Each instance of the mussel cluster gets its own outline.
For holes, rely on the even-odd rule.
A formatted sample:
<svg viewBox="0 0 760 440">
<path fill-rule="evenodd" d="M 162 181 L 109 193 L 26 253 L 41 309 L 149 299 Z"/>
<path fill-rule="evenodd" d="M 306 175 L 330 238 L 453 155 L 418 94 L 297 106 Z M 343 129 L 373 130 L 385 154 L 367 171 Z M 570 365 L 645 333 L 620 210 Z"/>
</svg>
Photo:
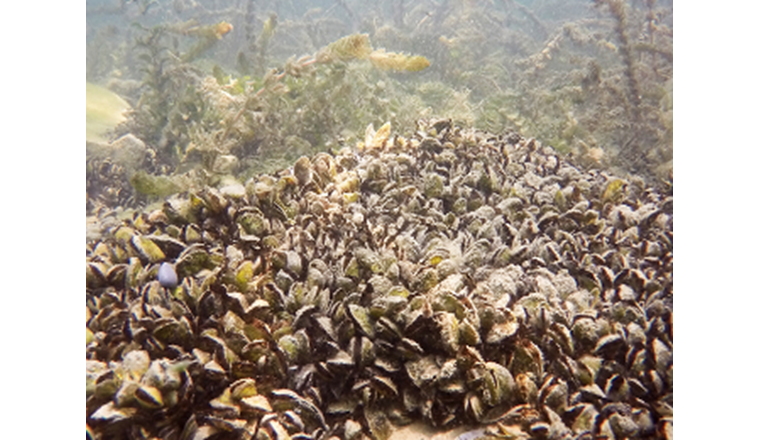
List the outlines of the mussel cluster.
<svg viewBox="0 0 760 440">
<path fill-rule="evenodd" d="M 112 207 L 121 206 L 129 204 L 130 200 L 133 196 L 127 175 L 124 167 L 108 158 L 95 158 L 87 161 L 86 172 L 87 208 L 88 213 L 93 212 L 98 205 Z"/>
<path fill-rule="evenodd" d="M 518 439 L 671 438 L 673 421 L 672 198 L 634 177 L 622 179 L 601 171 L 583 171 L 538 142 L 510 132 L 499 136 L 454 127 L 449 120 L 422 121 L 410 139 L 390 135 L 389 130 L 371 131 L 360 149 L 300 158 L 292 168 L 219 189 L 208 188 L 169 198 L 160 209 L 135 215 L 87 246 L 87 427 L 91 438 L 140 439 L 387 439 L 394 426 L 421 419 L 434 426 L 485 425 L 484 435 Z M 164 288 L 157 272 L 162 262 L 172 264 L 180 284 Z"/>
</svg>

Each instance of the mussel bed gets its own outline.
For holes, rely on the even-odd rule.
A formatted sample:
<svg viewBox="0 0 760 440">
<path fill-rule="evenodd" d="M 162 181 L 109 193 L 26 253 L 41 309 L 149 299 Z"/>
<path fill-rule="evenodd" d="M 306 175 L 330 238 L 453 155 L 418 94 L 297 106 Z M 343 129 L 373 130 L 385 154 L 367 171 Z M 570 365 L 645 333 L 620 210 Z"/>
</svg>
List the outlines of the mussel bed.
<svg viewBox="0 0 760 440">
<path fill-rule="evenodd" d="M 514 133 L 495 135 L 457 127 L 447 120 L 420 121 L 412 137 L 391 136 L 388 129 L 369 134 L 361 148 L 303 157 L 283 172 L 255 177 L 245 184 L 186 192 L 167 199 L 162 207 L 109 227 L 98 240 L 87 243 L 87 419 L 88 439 L 388 439 L 396 426 L 422 419 L 433 426 L 482 425 L 481 434 L 515 439 L 672 438 L 673 374 L 672 286 L 673 196 L 635 176 L 619 177 L 601 170 L 583 170 L 548 147 Z M 176 273 L 179 286 L 163 288 L 157 270 L 166 261 Z"/>
</svg>

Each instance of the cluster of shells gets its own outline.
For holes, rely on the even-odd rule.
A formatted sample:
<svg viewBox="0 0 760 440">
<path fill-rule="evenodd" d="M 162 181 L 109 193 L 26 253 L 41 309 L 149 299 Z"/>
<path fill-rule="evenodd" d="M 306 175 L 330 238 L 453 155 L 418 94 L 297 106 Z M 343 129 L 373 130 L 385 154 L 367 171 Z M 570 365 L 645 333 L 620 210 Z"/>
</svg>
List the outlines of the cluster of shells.
<svg viewBox="0 0 760 440">
<path fill-rule="evenodd" d="M 86 171 L 87 211 L 89 213 L 93 211 L 99 206 L 106 206 L 110 207 L 123 206 L 129 204 L 133 196 L 126 171 L 123 166 L 115 162 L 108 158 L 87 159 Z"/>
<path fill-rule="evenodd" d="M 87 246 L 87 425 L 90 438 L 143 439 L 387 439 L 397 425 L 420 419 L 441 429 L 463 424 L 485 426 L 478 434 L 514 439 L 671 438 L 673 421 L 672 244 L 672 198 L 634 178 L 624 180 L 602 172 L 584 172 L 537 142 L 512 133 L 496 136 L 455 127 L 447 120 L 421 122 L 411 139 L 389 135 L 388 128 L 369 133 L 362 149 L 300 158 L 293 167 L 277 174 L 257 176 L 243 186 L 204 190 L 171 197 L 159 210 L 137 214 Z M 177 287 L 163 288 L 157 277 L 160 263 L 171 263 L 180 281 Z"/>
</svg>

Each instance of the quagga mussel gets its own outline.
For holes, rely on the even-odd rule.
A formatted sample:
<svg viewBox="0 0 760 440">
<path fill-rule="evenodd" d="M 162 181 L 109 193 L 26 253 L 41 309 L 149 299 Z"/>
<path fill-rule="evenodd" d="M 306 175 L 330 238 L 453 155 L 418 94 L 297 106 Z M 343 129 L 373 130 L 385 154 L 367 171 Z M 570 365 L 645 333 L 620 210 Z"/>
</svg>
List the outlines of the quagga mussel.
<svg viewBox="0 0 760 440">
<path fill-rule="evenodd" d="M 421 121 L 411 138 L 391 135 L 389 128 L 370 130 L 360 148 L 302 158 L 281 173 L 257 176 L 243 185 L 195 190 L 168 198 L 160 209 L 135 214 L 132 219 L 110 227 L 100 239 L 87 244 L 87 436 L 97 439 L 387 439 L 396 427 L 418 419 L 443 430 L 462 424 L 478 426 L 477 435 L 519 439 L 672 438 L 673 418 L 673 198 L 639 178 L 581 169 L 537 141 L 511 133 L 496 135 L 457 128 L 448 120 Z"/>
</svg>

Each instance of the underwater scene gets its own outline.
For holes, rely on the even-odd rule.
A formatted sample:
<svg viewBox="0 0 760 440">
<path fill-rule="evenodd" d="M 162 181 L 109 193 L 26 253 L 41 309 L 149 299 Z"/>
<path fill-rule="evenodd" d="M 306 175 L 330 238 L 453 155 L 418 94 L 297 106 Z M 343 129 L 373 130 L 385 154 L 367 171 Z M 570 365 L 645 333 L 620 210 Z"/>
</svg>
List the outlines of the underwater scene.
<svg viewBox="0 0 760 440">
<path fill-rule="evenodd" d="M 86 6 L 86 423 L 88 439 L 283 440 L 673 439 L 673 0 L 88 0 Z"/>
</svg>

